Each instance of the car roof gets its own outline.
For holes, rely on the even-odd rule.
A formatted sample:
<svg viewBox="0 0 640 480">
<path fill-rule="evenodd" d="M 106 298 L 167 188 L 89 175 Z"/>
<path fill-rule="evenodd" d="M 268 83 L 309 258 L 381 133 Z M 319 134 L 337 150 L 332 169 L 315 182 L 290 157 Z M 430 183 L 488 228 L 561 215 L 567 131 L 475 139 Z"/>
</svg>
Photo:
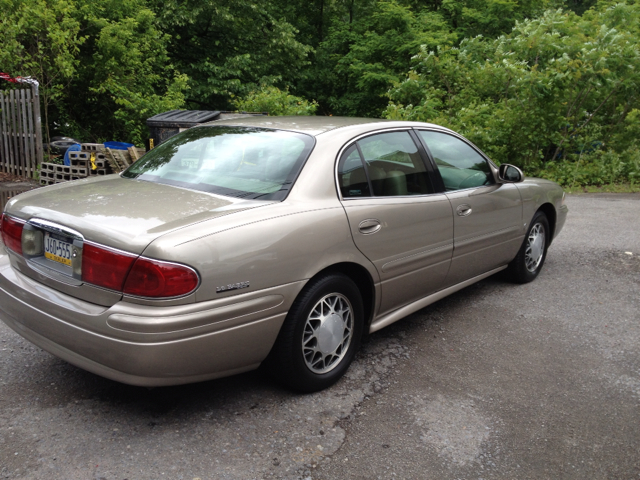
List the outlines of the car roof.
<svg viewBox="0 0 640 480">
<path fill-rule="evenodd" d="M 259 127 L 286 130 L 309 134 L 315 136 L 333 129 L 350 126 L 377 123 L 397 123 L 389 120 L 381 119 L 325 116 L 264 116 L 260 115 L 224 120 L 216 120 L 202 124 L 209 126 L 226 125 Z"/>
</svg>

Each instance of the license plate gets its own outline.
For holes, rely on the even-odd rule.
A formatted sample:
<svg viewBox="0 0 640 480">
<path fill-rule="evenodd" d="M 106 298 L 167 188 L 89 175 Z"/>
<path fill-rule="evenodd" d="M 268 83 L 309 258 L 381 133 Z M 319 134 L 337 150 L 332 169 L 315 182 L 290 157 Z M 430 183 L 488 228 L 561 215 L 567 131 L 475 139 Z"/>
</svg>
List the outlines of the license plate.
<svg viewBox="0 0 640 480">
<path fill-rule="evenodd" d="M 44 254 L 46 259 L 68 266 L 72 266 L 72 256 L 73 246 L 72 244 L 54 237 L 48 233 L 45 233 L 44 240 Z"/>
</svg>

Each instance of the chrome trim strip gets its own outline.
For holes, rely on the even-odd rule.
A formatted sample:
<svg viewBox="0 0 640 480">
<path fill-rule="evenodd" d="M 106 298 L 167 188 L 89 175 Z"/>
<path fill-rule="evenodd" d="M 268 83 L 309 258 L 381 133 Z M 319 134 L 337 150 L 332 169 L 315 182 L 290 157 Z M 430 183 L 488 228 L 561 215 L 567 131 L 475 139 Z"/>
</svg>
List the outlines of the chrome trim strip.
<svg viewBox="0 0 640 480">
<path fill-rule="evenodd" d="M 73 229 L 46 220 L 35 218 L 33 218 L 26 222 L 38 228 L 49 231 L 55 233 L 67 236 L 84 242 L 84 236 L 79 232 Z"/>
<path fill-rule="evenodd" d="M 107 250 L 121 255 L 138 258 L 140 255 L 129 252 L 115 248 L 111 247 L 105 245 L 90 241 L 86 241 L 83 243 L 105 250 Z"/>
<path fill-rule="evenodd" d="M 497 268 L 450 287 L 444 289 L 405 306 L 379 318 L 370 324 L 369 333 L 373 333 L 441 299 L 468 286 L 507 268 L 507 265 Z"/>
<path fill-rule="evenodd" d="M 26 223 L 26 221 L 20 218 L 6 213 L 2 213 L 1 215 L 0 213 L 0 217 L 6 217 L 11 219 L 19 223 Z"/>
</svg>

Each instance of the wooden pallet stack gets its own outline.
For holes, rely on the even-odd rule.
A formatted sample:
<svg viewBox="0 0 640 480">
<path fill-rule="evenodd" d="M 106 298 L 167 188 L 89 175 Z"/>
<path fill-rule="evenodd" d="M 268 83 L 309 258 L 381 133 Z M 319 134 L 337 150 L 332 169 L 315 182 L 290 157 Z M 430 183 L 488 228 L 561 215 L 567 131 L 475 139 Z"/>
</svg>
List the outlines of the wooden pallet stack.
<svg viewBox="0 0 640 480">
<path fill-rule="evenodd" d="M 132 147 L 127 150 L 117 150 L 106 148 L 103 144 L 83 143 L 80 151 L 69 152 L 70 166 L 45 162 L 41 163 L 40 178 L 40 185 L 47 185 L 85 178 L 93 176 L 100 176 L 123 171 L 145 153 L 144 149 Z"/>
</svg>

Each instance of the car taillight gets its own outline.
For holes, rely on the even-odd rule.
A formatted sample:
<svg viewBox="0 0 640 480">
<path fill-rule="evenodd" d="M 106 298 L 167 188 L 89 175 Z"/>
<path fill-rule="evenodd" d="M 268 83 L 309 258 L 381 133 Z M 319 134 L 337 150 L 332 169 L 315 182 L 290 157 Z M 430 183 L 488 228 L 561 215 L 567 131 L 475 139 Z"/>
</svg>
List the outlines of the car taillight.
<svg viewBox="0 0 640 480">
<path fill-rule="evenodd" d="M 130 254 L 123 252 L 102 247 L 89 243 L 85 242 L 83 247 L 82 262 L 82 281 L 98 286 L 118 291 L 122 291 L 128 273 L 137 257 L 137 255 Z"/>
<path fill-rule="evenodd" d="M 192 292 L 198 286 L 199 280 L 197 273 L 191 268 L 183 265 L 140 257 L 136 261 L 128 275 L 124 288 L 124 293 L 129 295 L 156 298 L 164 298 L 182 296 Z"/>
<path fill-rule="evenodd" d="M 22 233 L 25 222 L 13 218 L 3 213 L 1 223 L 2 239 L 6 247 L 18 254 L 22 255 Z"/>
</svg>

